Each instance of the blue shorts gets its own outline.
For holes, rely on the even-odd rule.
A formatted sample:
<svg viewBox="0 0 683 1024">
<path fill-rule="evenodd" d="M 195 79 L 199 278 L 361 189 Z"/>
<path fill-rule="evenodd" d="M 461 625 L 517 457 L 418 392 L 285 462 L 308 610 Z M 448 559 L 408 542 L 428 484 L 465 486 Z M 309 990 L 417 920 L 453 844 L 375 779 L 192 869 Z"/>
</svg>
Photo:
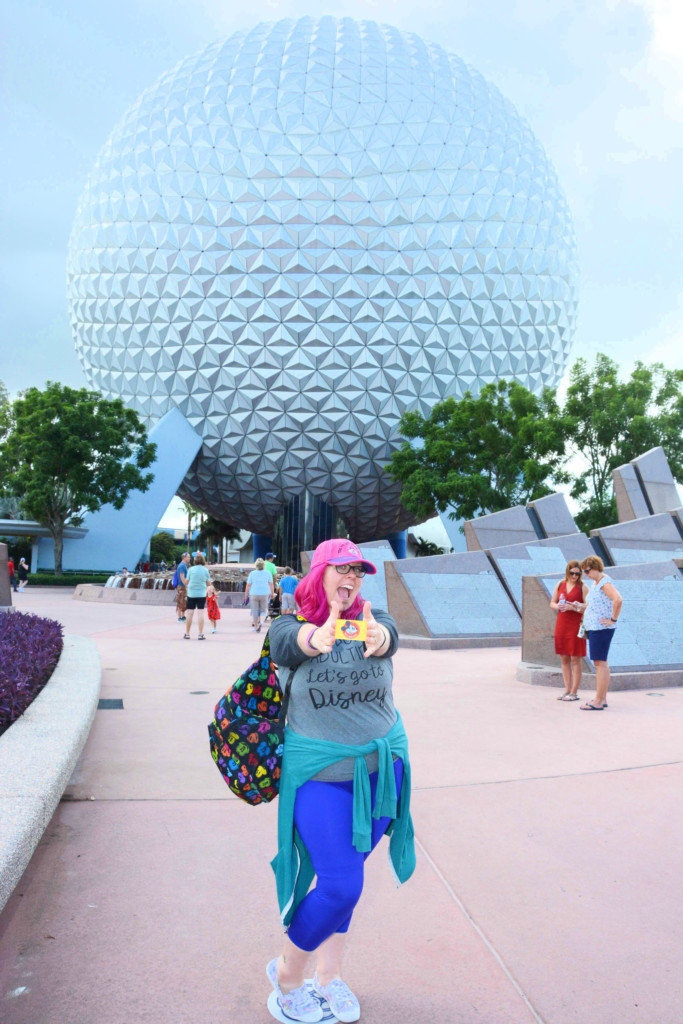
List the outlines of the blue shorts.
<svg viewBox="0 0 683 1024">
<path fill-rule="evenodd" d="M 593 661 L 607 661 L 607 657 L 609 650 L 615 631 L 612 627 L 595 630 L 590 630 L 586 632 L 589 644 L 589 658 Z"/>
</svg>

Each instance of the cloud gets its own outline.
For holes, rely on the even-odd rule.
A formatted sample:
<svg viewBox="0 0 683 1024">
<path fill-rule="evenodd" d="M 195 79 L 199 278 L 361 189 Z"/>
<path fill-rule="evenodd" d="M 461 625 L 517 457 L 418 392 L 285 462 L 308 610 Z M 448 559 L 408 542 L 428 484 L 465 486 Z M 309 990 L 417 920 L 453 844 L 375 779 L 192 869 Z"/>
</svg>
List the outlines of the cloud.
<svg viewBox="0 0 683 1024">
<path fill-rule="evenodd" d="M 646 158 L 662 159 L 680 147 L 680 126 L 683 122 L 683 4 L 678 0 L 608 0 L 613 10 L 627 6 L 639 9 L 645 15 L 650 31 L 650 37 L 641 58 L 631 67 L 623 69 L 622 74 L 626 80 L 636 86 L 643 102 L 622 107 L 617 114 L 615 126 L 619 136 L 634 148 L 627 154 L 621 154 L 621 159 Z"/>
<path fill-rule="evenodd" d="M 658 318 L 650 328 L 633 339 L 632 347 L 637 353 L 636 357 L 645 363 L 660 362 L 670 369 L 683 368 L 683 294 L 679 294 L 677 307 L 668 311 Z"/>
</svg>

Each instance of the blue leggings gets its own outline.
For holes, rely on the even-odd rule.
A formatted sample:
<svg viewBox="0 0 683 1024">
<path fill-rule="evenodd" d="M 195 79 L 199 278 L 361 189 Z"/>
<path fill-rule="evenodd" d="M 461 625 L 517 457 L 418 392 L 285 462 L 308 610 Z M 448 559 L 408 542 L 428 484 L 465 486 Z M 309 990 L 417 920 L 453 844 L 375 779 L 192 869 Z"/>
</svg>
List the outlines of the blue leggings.
<svg viewBox="0 0 683 1024">
<path fill-rule="evenodd" d="M 341 782 L 308 781 L 298 789 L 294 809 L 294 823 L 309 853 L 316 876 L 316 886 L 308 892 L 297 908 L 288 929 L 288 936 L 297 947 L 309 952 L 315 950 L 334 933 L 348 931 L 353 912 L 362 892 L 364 877 L 364 863 L 369 853 L 358 852 L 352 844 L 353 780 Z M 372 821 L 372 850 L 376 846 L 391 821 L 388 816 Z M 403 774 L 403 762 L 398 758 L 394 763 L 397 797 L 400 793 Z M 371 800 L 374 807 L 377 784 L 377 772 L 370 773 Z"/>
</svg>

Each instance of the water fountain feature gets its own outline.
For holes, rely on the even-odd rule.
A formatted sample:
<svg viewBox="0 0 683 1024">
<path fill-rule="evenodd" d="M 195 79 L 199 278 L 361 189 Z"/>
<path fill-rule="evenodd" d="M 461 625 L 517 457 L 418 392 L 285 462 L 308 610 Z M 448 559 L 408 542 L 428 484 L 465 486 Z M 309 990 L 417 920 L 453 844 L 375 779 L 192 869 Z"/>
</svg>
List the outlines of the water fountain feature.
<svg viewBox="0 0 683 1024">
<path fill-rule="evenodd" d="M 77 599 L 88 600 L 103 598 L 114 601 L 124 601 L 138 599 L 151 604 L 167 605 L 173 602 L 174 596 L 172 585 L 174 569 L 161 572 L 133 573 L 123 576 L 118 574 L 110 576 L 104 585 L 97 586 L 85 584 L 78 587 L 75 595 Z M 252 564 L 245 565 L 237 563 L 221 563 L 208 565 L 211 578 L 219 594 L 225 594 L 225 597 L 219 597 L 219 603 L 222 608 L 241 607 L 243 594 L 248 574 L 253 568 Z M 135 594 L 120 595 L 117 599 L 111 592 L 119 589 L 155 592 L 146 596 Z"/>
</svg>

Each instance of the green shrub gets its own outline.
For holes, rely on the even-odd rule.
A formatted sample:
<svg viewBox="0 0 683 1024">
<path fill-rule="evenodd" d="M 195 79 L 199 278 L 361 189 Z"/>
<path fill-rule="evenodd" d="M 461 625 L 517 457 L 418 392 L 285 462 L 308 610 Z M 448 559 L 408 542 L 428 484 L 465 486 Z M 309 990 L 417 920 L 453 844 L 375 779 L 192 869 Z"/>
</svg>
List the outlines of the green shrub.
<svg viewBox="0 0 683 1024">
<path fill-rule="evenodd" d="M 28 587 L 37 586 L 69 586 L 74 587 L 79 584 L 83 583 L 90 584 L 104 584 L 112 573 L 101 573 L 91 574 L 77 573 L 61 574 L 57 575 L 53 573 L 43 572 L 29 574 L 28 583 Z"/>
</svg>

